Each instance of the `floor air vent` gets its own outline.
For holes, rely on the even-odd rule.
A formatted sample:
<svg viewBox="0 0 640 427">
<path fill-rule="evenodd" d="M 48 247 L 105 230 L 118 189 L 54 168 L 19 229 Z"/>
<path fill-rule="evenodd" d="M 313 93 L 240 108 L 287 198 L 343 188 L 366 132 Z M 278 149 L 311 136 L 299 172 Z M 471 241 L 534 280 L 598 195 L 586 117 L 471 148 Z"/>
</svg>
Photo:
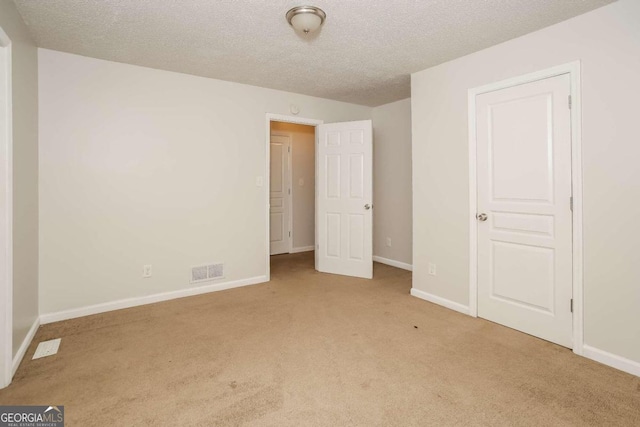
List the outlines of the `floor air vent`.
<svg viewBox="0 0 640 427">
<path fill-rule="evenodd" d="M 53 355 L 57 353 L 61 342 L 61 338 L 53 339 L 54 340 L 44 341 L 39 343 L 32 359 L 36 359 L 44 357 Z"/>
<path fill-rule="evenodd" d="M 214 264 L 192 267 L 191 272 L 191 283 L 195 283 L 219 279 L 224 277 L 224 264 L 220 263 L 218 264 Z"/>
</svg>

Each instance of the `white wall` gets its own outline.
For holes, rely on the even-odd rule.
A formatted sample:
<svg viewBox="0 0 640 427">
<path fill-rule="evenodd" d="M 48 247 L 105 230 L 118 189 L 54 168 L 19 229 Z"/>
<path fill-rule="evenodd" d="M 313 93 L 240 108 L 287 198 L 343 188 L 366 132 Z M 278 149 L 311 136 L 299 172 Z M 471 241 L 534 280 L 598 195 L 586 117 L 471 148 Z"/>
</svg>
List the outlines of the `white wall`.
<svg viewBox="0 0 640 427">
<path fill-rule="evenodd" d="M 272 133 L 290 135 L 291 139 L 292 175 L 292 195 L 291 199 L 293 212 L 292 223 L 293 251 L 315 246 L 315 127 L 304 125 L 280 122 L 272 122 L 271 127 Z"/>
<path fill-rule="evenodd" d="M 38 316 L 38 87 L 37 74 L 38 66 L 37 49 L 13 3 L 9 1 L 0 1 L 0 26 L 11 39 L 12 58 L 13 156 L 13 352 L 15 356 Z"/>
<path fill-rule="evenodd" d="M 640 240 L 640 170 L 638 163 L 640 152 L 638 124 L 639 112 L 637 102 L 640 92 L 640 1 L 622 0 L 581 16 L 459 59 L 416 73 L 412 76 L 414 229 L 414 288 L 463 305 L 468 305 L 469 269 L 469 241 L 468 218 L 469 207 L 467 109 L 467 89 L 577 60 L 582 62 L 584 226 L 584 297 L 585 345 L 640 363 L 640 268 L 640 252 L 637 247 Z M 437 263 L 438 276 L 428 276 L 427 262 Z"/>
<path fill-rule="evenodd" d="M 40 311 L 44 314 L 113 301 L 188 288 L 189 268 L 202 263 L 225 262 L 225 281 L 263 277 L 266 271 L 265 240 L 268 226 L 265 222 L 264 189 L 256 186 L 256 176 L 265 177 L 265 113 L 289 114 L 290 103 L 300 106 L 300 117 L 337 121 L 369 119 L 371 108 L 261 88 L 88 58 L 49 50 L 39 49 L 40 105 Z M 153 265 L 153 278 L 141 278 L 143 264 Z"/>
<path fill-rule="evenodd" d="M 374 108 L 372 113 L 374 141 L 373 177 L 374 181 L 373 252 L 375 256 L 408 264 L 412 264 L 412 194 L 411 171 L 411 99 L 406 99 Z M 387 238 L 391 238 L 391 247 L 387 246 Z"/>
</svg>

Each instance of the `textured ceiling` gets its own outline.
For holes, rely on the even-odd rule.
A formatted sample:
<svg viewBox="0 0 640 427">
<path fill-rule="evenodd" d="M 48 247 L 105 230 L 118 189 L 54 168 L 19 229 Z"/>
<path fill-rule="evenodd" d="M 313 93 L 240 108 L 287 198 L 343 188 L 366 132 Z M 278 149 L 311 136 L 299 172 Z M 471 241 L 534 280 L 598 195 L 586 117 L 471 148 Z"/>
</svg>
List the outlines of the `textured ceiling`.
<svg viewBox="0 0 640 427">
<path fill-rule="evenodd" d="M 243 0 L 14 0 L 37 43 L 41 47 L 114 61 L 238 82 L 371 106 L 376 106 L 410 96 L 410 73 L 424 69 L 567 19 L 609 3 L 614 0 Z M 305 37 L 295 33 L 283 18 L 289 8 L 308 3 L 321 7 L 327 14 L 327 19 L 320 32 Z"/>
</svg>

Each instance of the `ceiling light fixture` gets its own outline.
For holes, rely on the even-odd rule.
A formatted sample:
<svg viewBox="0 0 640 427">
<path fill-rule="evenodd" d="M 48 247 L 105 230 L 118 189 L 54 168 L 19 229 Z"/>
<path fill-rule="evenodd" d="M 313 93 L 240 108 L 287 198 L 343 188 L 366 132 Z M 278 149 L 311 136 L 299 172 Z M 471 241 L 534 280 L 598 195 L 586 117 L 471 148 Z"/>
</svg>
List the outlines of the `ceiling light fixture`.
<svg viewBox="0 0 640 427">
<path fill-rule="evenodd" d="M 297 31 L 302 32 L 305 34 L 315 31 L 323 24 L 326 18 L 325 12 L 319 8 L 312 6 L 299 6 L 291 9 L 286 13 L 286 18 L 290 25 Z"/>
</svg>

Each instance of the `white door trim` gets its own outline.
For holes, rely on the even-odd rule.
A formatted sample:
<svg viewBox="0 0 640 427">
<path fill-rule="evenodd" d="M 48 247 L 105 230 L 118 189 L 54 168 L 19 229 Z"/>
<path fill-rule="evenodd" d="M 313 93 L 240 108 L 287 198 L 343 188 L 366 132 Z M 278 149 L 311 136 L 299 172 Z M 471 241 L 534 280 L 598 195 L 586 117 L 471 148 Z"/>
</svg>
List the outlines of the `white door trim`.
<svg viewBox="0 0 640 427">
<path fill-rule="evenodd" d="M 292 253 L 293 247 L 294 230 L 293 229 L 293 149 L 294 151 L 293 136 L 292 132 L 279 131 L 271 132 L 271 135 L 278 136 L 284 136 L 289 138 L 289 149 L 287 154 L 288 170 L 288 179 L 290 190 L 286 197 L 288 198 L 288 215 L 289 219 L 288 224 L 288 230 L 290 233 L 288 243 L 288 253 Z"/>
<path fill-rule="evenodd" d="M 468 90 L 469 153 L 469 194 L 470 266 L 469 311 L 471 316 L 477 317 L 477 296 L 478 288 L 477 262 L 478 250 L 476 208 L 477 204 L 477 177 L 476 166 L 477 152 L 476 129 L 476 96 L 486 93 L 565 74 L 570 74 L 571 86 L 570 90 L 572 106 L 571 110 L 572 182 L 573 212 L 572 216 L 573 230 L 572 244 L 573 266 L 573 352 L 582 356 L 584 347 L 583 328 L 583 244 L 582 199 L 581 122 L 581 65 L 579 60 L 570 63 L 493 83 Z"/>
<path fill-rule="evenodd" d="M 266 113 L 265 161 L 265 175 L 264 183 L 265 217 L 265 240 L 266 268 L 265 275 L 268 282 L 270 279 L 270 234 L 269 230 L 270 218 L 270 148 L 271 121 L 274 121 L 315 126 L 325 123 L 321 120 L 283 115 L 280 114 Z M 316 150 L 317 152 L 317 143 Z"/>
<path fill-rule="evenodd" d="M 7 34 L 0 27 L 0 49 L 4 49 L 4 68 L 1 73 L 5 76 L 0 83 L 0 97 L 6 97 L 6 103 L 1 107 L 5 111 L 0 113 L 0 124 L 4 125 L 5 131 L 0 136 L 0 182 L 4 181 L 5 187 L 0 193 L 4 193 L 0 205 L 0 241 L 3 245 L 0 252 L 0 349 L 2 353 L 0 371 L 0 389 L 10 385 L 12 379 L 13 339 L 12 329 L 13 311 L 13 240 L 12 232 L 13 194 L 12 190 L 13 186 L 12 173 L 13 164 L 12 104 L 12 58 L 11 41 Z"/>
</svg>

